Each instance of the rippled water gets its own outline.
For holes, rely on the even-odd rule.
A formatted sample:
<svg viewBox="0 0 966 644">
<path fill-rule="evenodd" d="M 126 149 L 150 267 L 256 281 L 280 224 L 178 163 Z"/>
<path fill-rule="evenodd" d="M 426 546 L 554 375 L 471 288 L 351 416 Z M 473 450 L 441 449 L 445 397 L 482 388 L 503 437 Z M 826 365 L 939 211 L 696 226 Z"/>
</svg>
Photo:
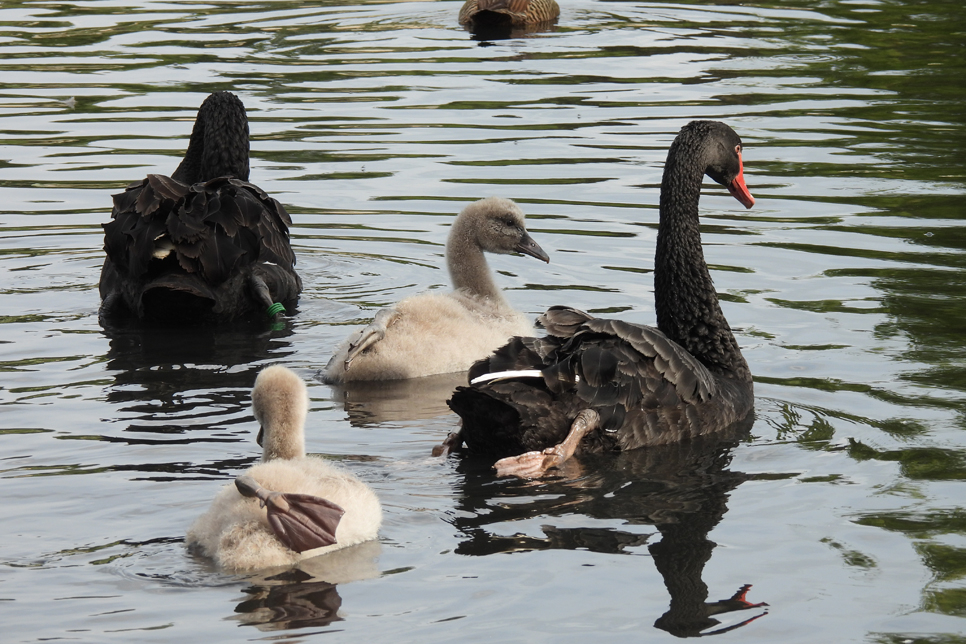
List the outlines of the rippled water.
<svg viewBox="0 0 966 644">
<path fill-rule="evenodd" d="M 411 641 L 666 641 L 756 619 L 718 637 L 758 642 L 948 642 L 964 640 L 966 609 L 964 280 L 966 21 L 959 0 L 756 3 L 752 6 L 566 1 L 556 31 L 480 44 L 455 25 L 459 2 L 335 3 L 92 2 L 5 2 L 0 9 L 0 410 L 1 507 L 0 594 L 4 640 L 153 641 L 340 637 Z M 653 324 L 651 277 L 660 175 L 667 146 L 678 129 L 691 118 L 725 119 L 745 140 L 746 180 L 759 202 L 747 213 L 722 189 L 707 181 L 702 202 L 705 249 L 724 307 L 756 377 L 757 420 L 747 436 L 716 445 L 690 445 L 581 461 L 581 470 L 538 483 L 495 478 L 483 462 L 429 457 L 430 448 L 457 425 L 444 403 L 459 375 L 392 387 L 333 389 L 312 379 L 309 450 L 341 461 L 378 489 L 387 511 L 381 541 L 282 575 L 229 576 L 185 552 L 182 534 L 222 484 L 257 458 L 247 393 L 260 366 L 281 361 L 311 380 L 349 329 L 402 296 L 447 285 L 442 248 L 451 219 L 466 202 L 494 193 L 518 200 L 551 265 L 516 256 L 492 259 L 512 303 L 531 314 L 560 303 Z M 103 329 L 97 320 L 97 285 L 111 194 L 149 172 L 172 173 L 184 149 L 195 111 L 207 93 L 227 88 L 243 98 L 252 122 L 252 180 L 287 205 L 305 291 L 298 312 L 282 330 L 243 326 L 214 330 Z M 708 603 L 727 599 L 746 583 L 749 601 L 769 606 L 707 618 Z"/>
</svg>

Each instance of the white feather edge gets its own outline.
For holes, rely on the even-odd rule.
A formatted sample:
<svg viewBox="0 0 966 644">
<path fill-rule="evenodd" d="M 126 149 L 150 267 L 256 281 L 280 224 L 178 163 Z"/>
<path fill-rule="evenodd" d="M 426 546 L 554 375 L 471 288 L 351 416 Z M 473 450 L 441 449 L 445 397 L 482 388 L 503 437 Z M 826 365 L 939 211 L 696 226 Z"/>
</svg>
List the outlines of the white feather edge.
<svg viewBox="0 0 966 644">
<path fill-rule="evenodd" d="M 470 381 L 471 385 L 479 384 L 496 380 L 520 378 L 542 378 L 544 374 L 539 370 L 510 370 L 512 371 L 496 372 L 484 374 Z M 574 378 L 579 382 L 579 375 Z"/>
</svg>

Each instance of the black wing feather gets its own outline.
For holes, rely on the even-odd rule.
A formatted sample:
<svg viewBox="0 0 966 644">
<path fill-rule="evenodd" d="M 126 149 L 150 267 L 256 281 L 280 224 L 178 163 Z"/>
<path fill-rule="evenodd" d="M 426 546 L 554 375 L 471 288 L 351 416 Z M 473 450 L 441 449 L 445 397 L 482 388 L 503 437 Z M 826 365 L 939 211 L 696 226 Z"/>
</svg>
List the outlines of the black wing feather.
<svg viewBox="0 0 966 644">
<path fill-rule="evenodd" d="M 227 320 L 254 310 L 264 310 L 266 303 L 254 300 L 247 282 L 253 273 L 265 282 L 274 301 L 292 302 L 301 290 L 301 282 L 294 269 L 295 255 L 291 248 L 288 227 L 292 220 L 281 204 L 253 185 L 238 179 L 223 177 L 189 186 L 166 176 L 154 174 L 115 195 L 111 222 L 104 225 L 106 261 L 101 280 L 101 295 L 105 302 L 122 300 L 128 309 L 143 318 L 150 315 L 143 308 L 143 295 L 154 288 L 180 290 L 211 299 L 210 314 L 218 320 Z M 175 288 L 179 274 L 184 281 Z"/>
<path fill-rule="evenodd" d="M 489 373 L 514 370 L 539 370 L 544 377 L 489 381 L 456 390 L 449 405 L 463 418 L 462 437 L 470 449 L 507 456 L 554 445 L 564 438 L 574 417 L 581 409 L 592 408 L 601 415 L 600 430 L 585 437 L 580 449 L 626 449 L 675 442 L 729 425 L 747 414 L 748 409 L 736 409 L 732 390 L 685 350 L 656 328 L 593 316 L 569 307 L 552 307 L 537 320 L 549 332 L 545 338 L 516 338 L 471 368 L 471 379 Z"/>
</svg>

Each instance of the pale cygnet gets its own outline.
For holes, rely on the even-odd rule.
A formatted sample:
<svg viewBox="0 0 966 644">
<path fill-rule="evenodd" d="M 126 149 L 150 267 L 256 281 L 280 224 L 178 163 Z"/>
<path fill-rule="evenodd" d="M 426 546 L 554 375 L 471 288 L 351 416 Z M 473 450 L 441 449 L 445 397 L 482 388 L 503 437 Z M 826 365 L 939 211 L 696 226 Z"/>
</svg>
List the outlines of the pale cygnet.
<svg viewBox="0 0 966 644">
<path fill-rule="evenodd" d="M 283 366 L 272 366 L 263 370 L 257 378 L 252 392 L 253 412 L 261 427 L 258 443 L 264 447 L 262 461 L 245 472 L 238 484 L 229 484 L 222 488 L 207 511 L 188 530 L 186 543 L 227 571 L 240 572 L 270 567 L 291 565 L 299 561 L 376 538 L 382 519 L 381 504 L 372 489 L 347 470 L 317 457 L 305 455 L 304 428 L 309 402 L 306 385 L 298 375 Z M 298 552 L 287 546 L 269 523 L 268 510 L 279 512 L 302 507 L 299 495 L 311 495 L 344 512 L 334 531 L 334 543 Z M 253 481 L 262 488 L 262 498 L 270 497 L 267 509 L 264 500 L 242 496 L 243 481 Z"/>
<path fill-rule="evenodd" d="M 467 205 L 454 221 L 446 246 L 446 259 L 454 291 L 446 293 L 424 293 L 402 300 L 394 306 L 380 310 L 371 324 L 355 333 L 342 343 L 324 369 L 323 378 L 328 384 L 352 381 L 393 380 L 464 371 L 475 361 L 488 355 L 512 337 L 534 335 L 534 325 L 526 316 L 512 308 L 494 282 L 484 252 L 501 254 L 522 253 L 549 262 L 549 257 L 527 233 L 523 212 L 512 200 L 490 197 Z"/>
</svg>

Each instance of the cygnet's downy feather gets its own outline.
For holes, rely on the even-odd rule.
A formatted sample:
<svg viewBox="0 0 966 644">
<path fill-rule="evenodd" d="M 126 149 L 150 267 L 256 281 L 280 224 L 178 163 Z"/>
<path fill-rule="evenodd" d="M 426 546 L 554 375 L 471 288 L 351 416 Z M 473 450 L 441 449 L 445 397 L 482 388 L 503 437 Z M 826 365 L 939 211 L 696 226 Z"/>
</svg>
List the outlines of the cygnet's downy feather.
<svg viewBox="0 0 966 644">
<path fill-rule="evenodd" d="M 534 334 L 533 324 L 527 317 L 512 308 L 494 282 L 483 252 L 503 254 L 523 253 L 545 261 L 550 259 L 527 232 L 523 213 L 515 203 L 507 199 L 492 197 L 469 204 L 454 221 L 447 243 L 446 256 L 454 291 L 446 293 L 424 293 L 403 300 L 392 307 L 381 310 L 369 326 L 356 332 L 340 345 L 324 370 L 324 381 L 331 383 L 350 381 L 395 380 L 462 371 L 506 342 L 510 337 Z"/>
<path fill-rule="evenodd" d="M 307 388 L 301 378 L 285 367 L 273 366 L 265 369 L 258 376 L 252 393 L 254 414 L 261 426 L 259 442 L 263 447 L 262 462 L 247 470 L 239 479 L 242 485 L 228 484 L 221 489 L 209 509 L 188 530 L 186 541 L 189 547 L 214 560 L 219 567 L 232 573 L 271 567 L 292 565 L 300 561 L 376 538 L 382 519 L 381 504 L 371 488 L 345 469 L 317 457 L 304 455 L 304 425 L 308 408 Z M 285 544 L 270 524 L 264 501 L 254 497 L 243 496 L 238 490 L 249 485 L 248 481 L 253 481 L 267 492 L 317 497 L 344 511 L 335 530 L 335 543 L 299 552 Z M 288 496 L 289 501 L 299 501 L 299 496 Z"/>
</svg>

